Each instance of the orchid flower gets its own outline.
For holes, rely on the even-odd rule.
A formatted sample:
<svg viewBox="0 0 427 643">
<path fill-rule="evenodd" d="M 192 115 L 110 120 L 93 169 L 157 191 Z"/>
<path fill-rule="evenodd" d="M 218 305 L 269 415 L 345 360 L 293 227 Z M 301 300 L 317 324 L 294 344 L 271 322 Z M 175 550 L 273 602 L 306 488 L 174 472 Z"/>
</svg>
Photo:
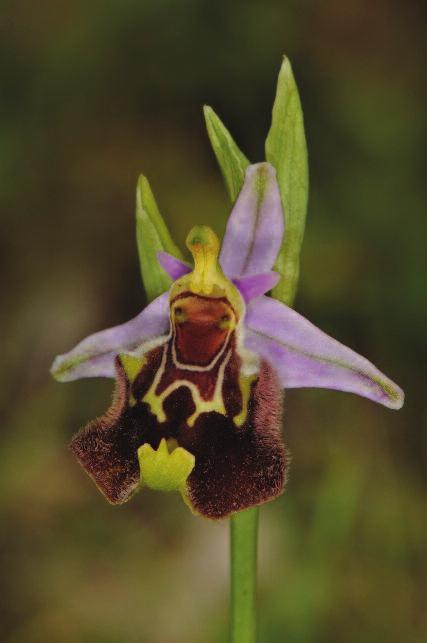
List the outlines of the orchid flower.
<svg viewBox="0 0 427 643">
<path fill-rule="evenodd" d="M 204 225 L 194 227 L 187 237 L 187 246 L 193 256 L 194 268 L 165 252 L 158 253 L 159 264 L 174 281 L 169 290 L 151 302 L 139 315 L 127 323 L 91 335 L 66 354 L 56 357 L 51 373 L 60 381 L 99 376 L 117 378 L 113 402 L 106 414 L 86 425 L 72 440 L 71 449 L 110 503 L 123 503 L 144 485 L 159 490 L 178 490 L 194 513 L 218 519 L 276 498 L 284 489 L 288 459 L 281 433 L 283 388 L 318 387 L 351 392 L 393 409 L 403 406 L 403 391 L 366 359 L 331 337 L 283 303 L 266 295 L 280 279 L 273 269 L 285 230 L 285 222 L 275 170 L 268 162 L 248 166 L 243 187 L 230 215 L 221 248 L 216 234 Z"/>
</svg>

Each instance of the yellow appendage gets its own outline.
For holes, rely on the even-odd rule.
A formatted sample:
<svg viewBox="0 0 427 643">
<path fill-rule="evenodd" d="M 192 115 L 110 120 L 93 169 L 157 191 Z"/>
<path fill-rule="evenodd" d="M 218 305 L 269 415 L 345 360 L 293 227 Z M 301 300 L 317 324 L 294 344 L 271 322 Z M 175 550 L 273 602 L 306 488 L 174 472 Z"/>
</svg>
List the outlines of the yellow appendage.
<svg viewBox="0 0 427 643">
<path fill-rule="evenodd" d="M 160 491 L 178 491 L 185 495 L 186 491 L 185 487 L 187 479 L 195 465 L 195 457 L 182 447 L 176 447 L 176 442 L 173 440 L 166 441 L 165 437 L 161 441 L 157 450 L 155 450 L 147 443 L 141 446 L 138 450 L 138 456 L 140 467 L 141 484 Z"/>
</svg>

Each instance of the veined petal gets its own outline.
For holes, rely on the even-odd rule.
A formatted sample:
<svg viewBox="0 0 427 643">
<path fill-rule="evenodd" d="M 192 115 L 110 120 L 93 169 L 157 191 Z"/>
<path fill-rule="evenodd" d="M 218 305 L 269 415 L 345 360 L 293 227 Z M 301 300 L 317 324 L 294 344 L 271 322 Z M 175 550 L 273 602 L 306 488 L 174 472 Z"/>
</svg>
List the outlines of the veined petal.
<svg viewBox="0 0 427 643">
<path fill-rule="evenodd" d="M 168 293 L 164 293 L 151 302 L 140 314 L 126 323 L 96 333 L 84 339 L 73 349 L 67 353 L 56 357 L 51 368 L 51 373 L 58 381 L 65 382 L 88 377 L 115 377 L 115 371 L 114 360 L 118 353 L 131 351 L 144 341 L 160 336 L 168 332 L 169 326 L 169 316 Z"/>
<path fill-rule="evenodd" d="M 280 277 L 278 273 L 271 271 L 269 272 L 237 278 L 232 280 L 241 293 L 246 303 L 255 298 L 266 293 L 276 285 Z"/>
<path fill-rule="evenodd" d="M 403 405 L 404 395 L 402 390 L 366 359 L 326 334 L 293 310 L 273 299 L 262 297 L 248 305 L 245 322 L 246 328 L 246 346 L 270 362 L 277 372 L 284 388 L 316 387 L 347 391 L 363 396 L 392 409 L 399 409 Z"/>
<path fill-rule="evenodd" d="M 192 268 L 186 263 L 164 251 L 157 252 L 157 258 L 160 265 L 163 269 L 174 281 L 187 274 L 191 272 Z"/>
<path fill-rule="evenodd" d="M 248 167 L 244 184 L 228 221 L 220 256 L 220 263 L 226 275 L 230 277 L 238 277 L 271 271 L 281 245 L 284 228 L 284 219 L 278 185 L 274 168 L 268 163 L 259 163 Z"/>
</svg>

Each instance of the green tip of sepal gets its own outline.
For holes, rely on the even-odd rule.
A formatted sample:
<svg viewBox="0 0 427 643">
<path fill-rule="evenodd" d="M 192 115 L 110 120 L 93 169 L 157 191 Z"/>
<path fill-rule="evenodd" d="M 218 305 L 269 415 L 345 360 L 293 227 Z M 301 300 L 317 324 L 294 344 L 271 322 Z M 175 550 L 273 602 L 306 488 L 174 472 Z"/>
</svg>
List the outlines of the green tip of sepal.
<svg viewBox="0 0 427 643">
<path fill-rule="evenodd" d="M 181 259 L 182 254 L 175 244 L 161 215 L 154 196 L 148 181 L 144 175 L 140 175 L 137 185 L 136 200 L 136 226 L 137 242 L 141 273 L 148 301 L 152 300 L 167 290 L 171 284 L 171 280 L 160 266 L 157 259 L 157 252 L 165 251 Z"/>
<path fill-rule="evenodd" d="M 250 163 L 249 161 L 237 145 L 228 130 L 210 106 L 205 105 L 203 109 L 207 132 L 214 152 L 224 178 L 231 201 L 235 201 L 243 185 L 245 177 L 245 172 Z"/>
<path fill-rule="evenodd" d="M 142 445 L 138 450 L 138 456 L 140 468 L 141 484 L 153 489 L 161 491 L 179 491 L 186 496 L 186 482 L 195 465 L 195 456 L 183 448 L 176 445 L 175 441 L 171 440 L 166 441 L 163 437 L 157 450 L 153 449 L 148 443 Z"/>
<path fill-rule="evenodd" d="M 59 359 L 57 358 L 56 357 L 49 371 L 54 380 L 58 382 L 62 382 L 66 381 L 66 376 L 65 374 L 69 368 L 68 364 L 64 366 L 61 364 L 60 366 L 57 361 Z"/>
<path fill-rule="evenodd" d="M 63 355 L 58 355 L 53 362 L 50 369 L 50 373 L 55 380 L 62 383 L 71 381 L 75 378 L 72 375 L 73 371 L 78 365 L 87 360 L 91 356 L 83 354 L 68 358 Z"/>
<path fill-rule="evenodd" d="M 284 56 L 278 79 L 276 94 L 272 112 L 271 126 L 265 143 L 266 159 L 275 167 L 286 221 L 286 229 L 283 243 L 275 265 L 275 270 L 279 272 L 282 278 L 273 291 L 273 296 L 287 304 L 292 305 L 297 286 L 299 274 L 299 257 L 304 233 L 308 196 L 308 161 L 302 109 L 297 87 L 289 59 Z"/>
<path fill-rule="evenodd" d="M 384 397 L 381 401 L 382 404 L 387 407 L 394 410 L 399 410 L 403 407 L 405 399 L 405 395 L 402 389 L 396 384 L 381 374 L 379 375 L 372 375 L 372 380 L 381 388 L 384 393 Z"/>
</svg>

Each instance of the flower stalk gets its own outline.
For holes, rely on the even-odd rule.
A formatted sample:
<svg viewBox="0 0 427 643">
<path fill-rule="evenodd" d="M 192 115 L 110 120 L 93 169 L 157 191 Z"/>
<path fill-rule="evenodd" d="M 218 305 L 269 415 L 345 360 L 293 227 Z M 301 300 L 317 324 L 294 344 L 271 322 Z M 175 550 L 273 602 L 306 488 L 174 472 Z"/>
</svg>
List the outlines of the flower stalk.
<svg viewBox="0 0 427 643">
<path fill-rule="evenodd" d="M 255 507 L 233 515 L 230 520 L 231 570 L 231 643 L 256 643 L 256 596 L 257 562 L 257 552 L 259 509 Z"/>
</svg>

